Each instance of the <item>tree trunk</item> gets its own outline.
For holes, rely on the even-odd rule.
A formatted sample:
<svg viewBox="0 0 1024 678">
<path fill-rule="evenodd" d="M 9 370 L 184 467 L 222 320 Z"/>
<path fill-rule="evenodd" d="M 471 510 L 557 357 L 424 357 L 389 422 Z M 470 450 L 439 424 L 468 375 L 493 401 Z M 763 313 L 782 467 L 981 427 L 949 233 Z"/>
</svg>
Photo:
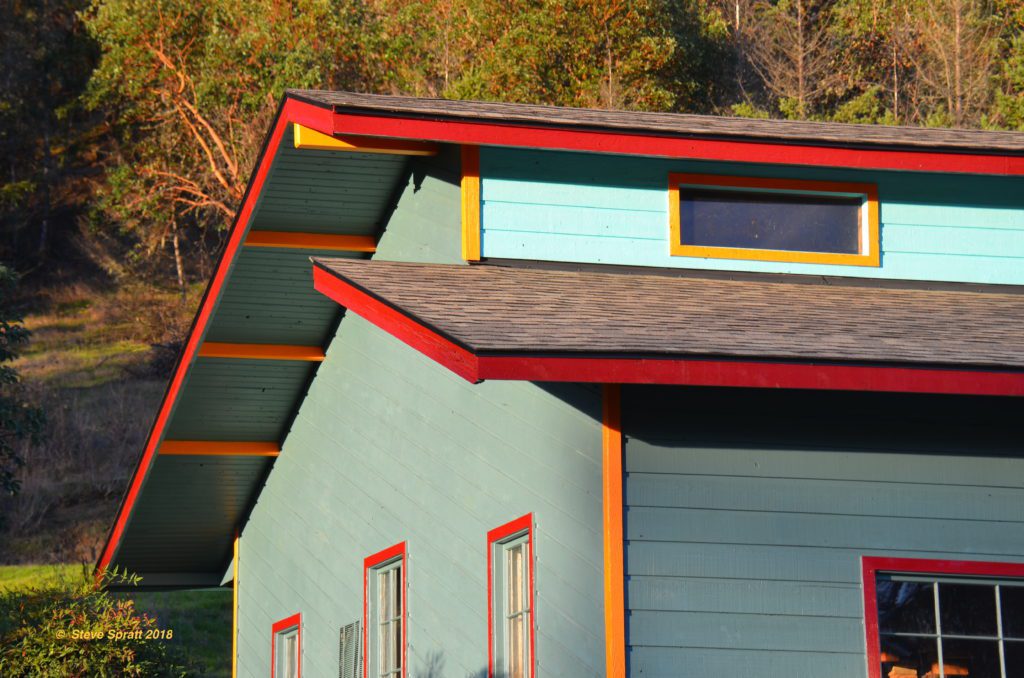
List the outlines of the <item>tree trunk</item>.
<svg viewBox="0 0 1024 678">
<path fill-rule="evenodd" d="M 180 250 L 178 224 L 173 225 L 172 242 L 178 284 L 183 301 L 186 296 L 186 291 L 183 262 Z"/>
</svg>

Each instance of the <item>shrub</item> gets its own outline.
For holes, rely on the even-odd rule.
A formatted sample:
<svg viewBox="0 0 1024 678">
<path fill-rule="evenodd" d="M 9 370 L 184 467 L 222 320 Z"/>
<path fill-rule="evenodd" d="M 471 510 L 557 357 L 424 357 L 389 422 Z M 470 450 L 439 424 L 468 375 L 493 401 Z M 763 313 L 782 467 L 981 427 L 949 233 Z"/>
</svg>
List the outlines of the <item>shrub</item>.
<svg viewBox="0 0 1024 678">
<path fill-rule="evenodd" d="M 20 591 L 0 592 L 0 675 L 11 678 L 42 676 L 187 676 L 190 672 L 184 662 L 169 650 L 154 617 L 137 612 L 132 601 L 109 593 L 106 587 L 138 584 L 139 577 L 109 570 L 97 585 L 84 566 L 80 576 Z"/>
</svg>

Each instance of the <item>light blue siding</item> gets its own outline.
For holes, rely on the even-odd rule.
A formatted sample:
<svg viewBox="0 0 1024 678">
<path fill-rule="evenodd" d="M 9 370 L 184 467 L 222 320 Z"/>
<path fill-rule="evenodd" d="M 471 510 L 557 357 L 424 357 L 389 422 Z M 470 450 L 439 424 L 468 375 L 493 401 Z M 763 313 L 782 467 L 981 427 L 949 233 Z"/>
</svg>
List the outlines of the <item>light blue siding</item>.
<svg viewBox="0 0 1024 678">
<path fill-rule="evenodd" d="M 867 674 L 860 557 L 867 555 L 915 558 L 1024 562 L 1024 444 L 1010 433 L 1018 411 L 1010 401 L 833 394 L 800 395 L 786 392 L 642 387 L 624 389 L 626 578 L 628 618 L 629 672 L 631 676 L 718 676 L 755 675 L 764 678 L 821 675 L 862 678 Z M 851 431 L 850 420 L 864 423 Z"/>
<path fill-rule="evenodd" d="M 487 663 L 486 533 L 490 530 L 531 511 L 535 517 L 536 645 L 539 675 L 594 676 L 603 674 L 604 653 L 602 579 L 600 391 L 596 388 L 571 385 L 546 388 L 528 383 L 488 383 L 472 385 L 353 314 L 343 319 L 240 540 L 240 676 L 269 676 L 270 628 L 274 621 L 299 611 L 303 616 L 303 676 L 332 676 L 338 672 L 338 629 L 362 616 L 363 558 L 400 541 L 407 541 L 409 676 L 486 676 Z M 378 247 L 380 258 L 454 262 L 459 258 L 459 192 L 456 181 L 436 168 L 414 173 Z"/>
<path fill-rule="evenodd" d="M 868 171 L 733 164 L 514 149 L 484 148 L 481 153 L 482 252 L 485 257 L 643 266 L 868 277 L 916 280 L 1024 284 L 1024 179 Z M 684 172 L 878 183 L 879 191 L 883 266 L 879 268 L 674 257 L 669 255 L 667 196 L 667 179 L 669 172 Z"/>
</svg>

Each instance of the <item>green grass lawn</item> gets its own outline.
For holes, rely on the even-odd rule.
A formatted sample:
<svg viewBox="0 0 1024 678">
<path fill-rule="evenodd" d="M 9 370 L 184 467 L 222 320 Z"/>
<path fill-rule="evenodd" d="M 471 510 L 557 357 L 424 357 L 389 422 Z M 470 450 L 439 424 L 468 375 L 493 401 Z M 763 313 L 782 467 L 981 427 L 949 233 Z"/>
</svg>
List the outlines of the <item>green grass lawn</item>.
<svg viewBox="0 0 1024 678">
<path fill-rule="evenodd" d="M 173 637 L 166 642 L 186 654 L 196 666 L 197 675 L 226 677 L 230 675 L 232 595 L 229 589 L 209 590 L 122 593 L 114 594 L 132 599 L 138 609 L 157 619 L 159 628 L 173 630 Z M 14 566 L 0 566 L 0 590 L 19 590 L 59 583 L 62 578 L 77 579 L 82 573 L 82 565 L 18 565 Z"/>
</svg>

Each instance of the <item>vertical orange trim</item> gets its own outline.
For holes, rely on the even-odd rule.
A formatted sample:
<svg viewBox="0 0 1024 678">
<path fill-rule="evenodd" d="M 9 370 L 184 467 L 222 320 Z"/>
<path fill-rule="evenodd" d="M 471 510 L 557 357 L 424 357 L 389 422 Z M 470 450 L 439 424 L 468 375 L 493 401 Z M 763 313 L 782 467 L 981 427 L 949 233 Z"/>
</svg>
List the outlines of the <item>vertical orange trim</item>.
<svg viewBox="0 0 1024 678">
<path fill-rule="evenodd" d="M 623 455 L 621 425 L 621 390 L 618 384 L 606 384 L 603 388 L 603 423 L 602 430 L 603 464 L 604 580 L 604 594 L 606 649 L 606 674 L 608 678 L 626 678 L 626 664 L 624 568 L 623 499 Z"/>
<path fill-rule="evenodd" d="M 239 582 L 238 578 L 239 566 L 239 540 L 238 533 L 236 530 L 233 545 L 233 579 L 232 583 L 233 595 L 232 636 L 232 665 L 231 674 L 232 678 L 237 678 L 238 650 L 237 646 L 238 630 L 238 606 Z"/>
<path fill-rule="evenodd" d="M 479 155 L 479 147 L 474 145 L 462 145 L 461 211 L 462 235 L 462 258 L 467 261 L 479 261 L 481 257 L 480 184 Z"/>
</svg>

